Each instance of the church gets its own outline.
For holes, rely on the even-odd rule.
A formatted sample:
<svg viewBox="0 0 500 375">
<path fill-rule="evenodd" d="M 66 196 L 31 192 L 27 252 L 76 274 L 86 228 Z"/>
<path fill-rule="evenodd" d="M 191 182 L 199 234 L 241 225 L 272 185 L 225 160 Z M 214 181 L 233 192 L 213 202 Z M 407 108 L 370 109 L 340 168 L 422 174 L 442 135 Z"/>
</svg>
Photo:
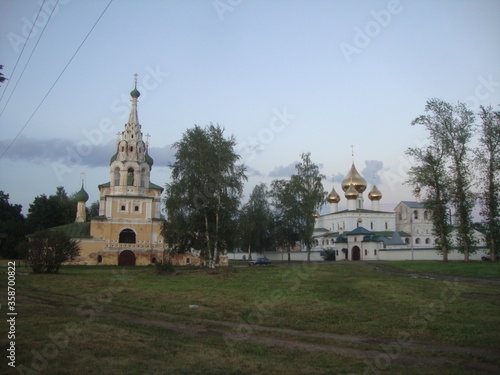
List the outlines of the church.
<svg viewBox="0 0 500 375">
<path fill-rule="evenodd" d="M 416 201 L 402 201 L 395 208 L 394 212 L 380 211 L 381 191 L 374 184 L 367 195 L 372 207 L 366 208 L 364 204 L 364 194 L 368 186 L 367 181 L 358 173 L 353 160 L 351 168 L 348 174 L 342 182 L 341 187 L 347 202 L 347 210 L 338 211 L 338 205 L 341 199 L 334 186 L 327 198 L 330 212 L 323 215 L 315 214 L 314 246 L 313 251 L 317 252 L 316 258 L 324 258 L 323 252 L 335 253 L 335 260 L 346 260 L 350 261 L 365 260 L 441 260 L 443 256 L 438 253 L 436 246 L 436 239 L 432 232 L 433 227 L 430 216 L 425 206 L 420 200 L 420 188 L 415 188 Z M 480 245 L 478 253 L 470 255 L 470 260 L 481 260 L 482 254 L 486 251 L 482 234 L 476 231 L 475 236 Z M 454 250 L 449 253 L 449 260 L 463 260 L 463 255 Z"/>
<path fill-rule="evenodd" d="M 140 93 L 137 89 L 137 78 L 131 94 L 131 109 L 128 121 L 119 135 L 115 152 L 111 157 L 109 163 L 109 181 L 99 185 L 99 216 L 86 219 L 86 202 L 90 198 L 84 188 L 83 179 L 81 189 L 75 196 L 78 203 L 75 223 L 52 228 L 65 233 L 70 237 L 79 241 L 81 254 L 69 264 L 86 265 L 149 265 L 159 261 L 168 260 L 177 265 L 199 265 L 201 260 L 195 252 L 173 256 L 169 255 L 162 235 L 163 219 L 161 215 L 162 193 L 164 189 L 150 180 L 154 160 L 148 153 L 149 146 L 148 135 L 145 142 L 138 117 L 137 104 Z M 227 265 L 227 258 L 221 256 L 220 265 Z"/>
</svg>

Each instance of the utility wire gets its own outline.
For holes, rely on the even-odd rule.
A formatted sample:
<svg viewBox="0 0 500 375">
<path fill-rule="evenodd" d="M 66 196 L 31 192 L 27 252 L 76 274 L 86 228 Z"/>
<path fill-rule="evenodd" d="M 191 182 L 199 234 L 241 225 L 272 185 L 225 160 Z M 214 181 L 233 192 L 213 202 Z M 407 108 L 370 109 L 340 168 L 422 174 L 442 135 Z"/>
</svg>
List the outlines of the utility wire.
<svg viewBox="0 0 500 375">
<path fill-rule="evenodd" d="M 24 44 L 12 71 L 11 76 L 8 81 L 0 98 L 0 102 L 2 100 L 5 93 L 6 92 L 10 82 L 15 73 L 16 69 L 17 66 L 23 53 L 25 48 L 28 43 L 30 37 L 36 22 L 41 12 L 46 0 L 44 0 L 40 7 L 40 8 L 36 17 L 34 21 L 33 22 L 32 26 Z"/>
<path fill-rule="evenodd" d="M 0 156 L 0 160 L 3 157 L 24 130 L 36 113 L 43 103 L 66 70 L 74 58 L 81 48 L 92 32 L 111 4 L 114 0 L 110 0 L 108 4 L 94 24 L 81 43 L 59 75 L 34 111 L 18 133 L 7 147 Z"/>
<path fill-rule="evenodd" d="M 57 6 L 58 6 L 59 0 L 57 0 L 57 1 L 51 12 L 49 17 L 43 28 L 37 41 L 19 77 L 4 106 L 4 107 L 0 113 L 0 117 L 1 117 L 6 108 L 18 85 L 30 61 L 32 56 L 38 45 L 49 22 L 52 17 L 52 15 Z M 36 21 L 35 21 L 33 25 L 34 25 Z"/>
</svg>

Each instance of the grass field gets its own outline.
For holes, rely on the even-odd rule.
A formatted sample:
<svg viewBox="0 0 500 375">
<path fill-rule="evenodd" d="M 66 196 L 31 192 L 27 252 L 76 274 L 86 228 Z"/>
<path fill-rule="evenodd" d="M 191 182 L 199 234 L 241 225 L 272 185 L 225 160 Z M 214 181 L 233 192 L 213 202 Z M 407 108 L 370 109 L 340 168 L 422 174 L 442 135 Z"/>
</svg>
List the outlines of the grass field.
<svg viewBox="0 0 500 375">
<path fill-rule="evenodd" d="M 314 264 L 301 263 L 268 267 L 230 267 L 213 270 L 177 267 L 174 275 L 156 276 L 150 267 L 64 266 L 59 275 L 35 275 L 18 266 L 16 280 L 16 323 L 15 327 L 16 369 L 8 368 L 5 355 L 0 360 L 0 373 L 51 374 L 383 374 L 473 374 L 500 372 L 500 317 L 500 263 L 391 262 L 367 264 L 344 263 Z M 2 305 L 1 342 L 7 342 L 7 270 L 3 263 L 0 301 Z M 415 277 L 413 273 L 453 275 L 447 279 L 436 277 Z M 461 280 L 461 276 L 482 278 L 477 281 Z M 400 272 L 385 272 L 385 265 Z"/>
</svg>

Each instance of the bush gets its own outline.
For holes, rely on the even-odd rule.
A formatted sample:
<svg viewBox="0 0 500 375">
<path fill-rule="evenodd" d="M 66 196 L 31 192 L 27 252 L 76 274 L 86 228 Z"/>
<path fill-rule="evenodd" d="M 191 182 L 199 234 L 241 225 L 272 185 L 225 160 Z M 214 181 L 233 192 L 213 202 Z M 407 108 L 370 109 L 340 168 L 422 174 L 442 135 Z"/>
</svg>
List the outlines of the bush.
<svg viewBox="0 0 500 375">
<path fill-rule="evenodd" d="M 173 265 L 170 261 L 162 261 L 154 263 L 154 272 L 159 275 L 168 274 L 172 274 L 175 270 L 175 269 Z"/>
<path fill-rule="evenodd" d="M 73 260 L 81 252 L 77 241 L 68 237 L 66 234 L 56 231 L 44 230 L 38 231 L 29 237 L 29 241 L 22 244 L 21 246 L 23 258 L 32 269 L 34 273 L 58 273 L 60 267 L 63 262 Z"/>
</svg>

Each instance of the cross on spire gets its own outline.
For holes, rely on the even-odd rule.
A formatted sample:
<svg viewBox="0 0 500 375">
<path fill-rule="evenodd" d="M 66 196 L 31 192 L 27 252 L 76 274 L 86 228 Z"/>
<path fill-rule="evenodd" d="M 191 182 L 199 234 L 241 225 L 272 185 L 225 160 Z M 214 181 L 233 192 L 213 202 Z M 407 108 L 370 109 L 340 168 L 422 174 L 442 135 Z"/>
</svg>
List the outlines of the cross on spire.
<svg viewBox="0 0 500 375">
<path fill-rule="evenodd" d="M 137 80 L 138 74 L 136 73 L 135 72 L 134 77 L 135 88 L 137 88 Z"/>
<path fill-rule="evenodd" d="M 85 178 L 85 172 L 83 172 L 81 173 L 82 187 L 84 186 Z"/>
</svg>

